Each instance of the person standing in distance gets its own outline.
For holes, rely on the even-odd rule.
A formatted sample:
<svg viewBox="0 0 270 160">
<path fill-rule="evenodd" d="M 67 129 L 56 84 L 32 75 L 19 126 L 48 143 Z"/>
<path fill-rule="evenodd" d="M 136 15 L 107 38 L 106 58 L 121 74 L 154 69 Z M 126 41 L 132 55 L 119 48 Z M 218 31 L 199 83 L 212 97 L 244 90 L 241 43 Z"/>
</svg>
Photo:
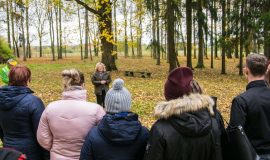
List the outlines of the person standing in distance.
<svg viewBox="0 0 270 160">
<path fill-rule="evenodd" d="M 9 79 L 8 75 L 10 71 L 13 67 L 17 65 L 17 61 L 13 60 L 14 59 L 10 59 L 7 61 L 7 65 L 0 70 L 0 76 L 1 80 L 4 85 L 8 85 L 9 81 Z"/>
<path fill-rule="evenodd" d="M 95 72 L 91 79 L 93 84 L 95 88 L 95 94 L 97 99 L 97 103 L 103 107 L 103 108 L 105 107 L 104 104 L 106 94 L 109 89 L 109 85 L 111 81 L 111 77 L 109 73 L 107 71 L 106 73 L 106 68 L 104 64 L 100 62 L 96 64 Z"/>
<path fill-rule="evenodd" d="M 241 125 L 246 133 L 247 136 L 254 147 L 256 151 L 263 160 L 270 160 L 270 98 L 270 88 L 268 88 L 268 84 L 265 80 L 265 74 L 267 70 L 267 59 L 264 55 L 256 54 L 249 54 L 246 59 L 246 65 L 244 69 L 244 72 L 248 81 L 248 84 L 246 88 L 246 92 L 239 95 L 233 99 L 231 108 L 230 121 L 228 129 Z"/>
</svg>

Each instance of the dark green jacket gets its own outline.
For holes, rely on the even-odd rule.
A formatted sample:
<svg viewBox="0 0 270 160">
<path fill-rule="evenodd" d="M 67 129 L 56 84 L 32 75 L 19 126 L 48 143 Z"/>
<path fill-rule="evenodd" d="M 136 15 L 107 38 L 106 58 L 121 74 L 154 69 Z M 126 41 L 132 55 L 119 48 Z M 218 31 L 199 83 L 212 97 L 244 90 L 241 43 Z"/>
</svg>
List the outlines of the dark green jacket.
<svg viewBox="0 0 270 160">
<path fill-rule="evenodd" d="M 91 79 L 93 84 L 95 87 L 95 94 L 98 95 L 102 95 L 102 90 L 104 89 L 106 93 L 109 89 L 109 85 L 111 81 L 111 77 L 109 73 L 107 72 L 103 72 L 102 76 L 101 77 L 99 72 L 96 72 L 92 77 Z M 107 82 L 105 84 L 101 84 L 101 81 L 104 80 Z"/>
</svg>

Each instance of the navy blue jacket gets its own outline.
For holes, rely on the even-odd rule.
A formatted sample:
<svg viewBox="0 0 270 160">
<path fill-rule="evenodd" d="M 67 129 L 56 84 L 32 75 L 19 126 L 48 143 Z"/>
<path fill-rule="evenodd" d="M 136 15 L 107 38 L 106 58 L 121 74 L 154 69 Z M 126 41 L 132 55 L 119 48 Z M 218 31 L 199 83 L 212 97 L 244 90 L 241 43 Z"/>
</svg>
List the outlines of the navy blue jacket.
<svg viewBox="0 0 270 160">
<path fill-rule="evenodd" d="M 36 138 L 36 134 L 39 123 L 40 118 L 44 109 L 44 105 L 42 101 L 36 96 L 32 95 L 33 91 L 26 87 L 6 86 L 0 88 L 0 138 L 2 139 L 4 147 L 11 148 L 15 149 L 25 154 L 26 154 L 27 158 L 31 160 L 38 160 L 42 159 L 43 155 L 43 151 L 38 143 Z"/>
<path fill-rule="evenodd" d="M 82 148 L 80 160 L 142 160 L 144 155 L 145 149 L 147 143 L 149 131 L 144 127 L 141 124 L 138 120 L 138 116 L 133 113 L 122 113 L 118 114 L 106 114 L 103 118 L 98 126 L 93 128 L 89 133 Z"/>
</svg>

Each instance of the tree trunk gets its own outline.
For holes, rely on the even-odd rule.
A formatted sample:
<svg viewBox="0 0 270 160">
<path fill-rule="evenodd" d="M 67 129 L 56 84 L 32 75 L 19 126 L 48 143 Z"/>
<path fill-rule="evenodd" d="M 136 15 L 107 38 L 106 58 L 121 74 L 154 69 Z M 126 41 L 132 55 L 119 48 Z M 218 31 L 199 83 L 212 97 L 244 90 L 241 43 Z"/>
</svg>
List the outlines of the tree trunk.
<svg viewBox="0 0 270 160">
<path fill-rule="evenodd" d="M 196 67 L 197 68 L 204 68 L 203 56 L 204 50 L 204 43 L 203 28 L 203 24 L 204 18 L 202 10 L 202 0 L 198 0 L 197 3 L 198 10 L 197 11 L 198 25 L 198 29 L 199 45 L 199 50 L 198 59 L 198 63 Z"/>
<path fill-rule="evenodd" d="M 214 22 L 214 26 L 215 30 L 214 28 L 215 35 L 214 33 L 215 37 L 215 41 L 214 39 L 215 43 L 215 59 L 219 58 L 218 57 L 218 46 L 217 33 L 217 17 Z M 216 3 L 218 2 L 214 1 L 214 8 L 218 8 L 216 6 Z"/>
<path fill-rule="evenodd" d="M 114 50 L 116 53 L 117 56 L 118 45 L 117 42 L 118 44 L 118 39 L 117 35 L 118 37 L 117 32 L 117 9 L 116 11 L 117 5 L 117 1 L 115 0 L 113 1 L 114 13 L 114 44 L 115 42 L 114 46 Z"/>
<path fill-rule="evenodd" d="M 141 58 L 142 56 L 142 13 L 143 15 L 142 10 L 142 6 L 143 8 L 141 0 L 139 0 L 137 4 L 137 11 L 138 9 L 137 13 L 139 18 L 139 22 L 137 32 L 137 57 Z M 151 49 L 153 48 L 152 46 Z"/>
<path fill-rule="evenodd" d="M 23 54 L 23 61 L 26 61 L 26 53 L 25 44 L 25 40 L 24 25 L 24 20 L 23 11 L 21 11 L 21 17 L 22 15 L 21 20 L 21 26 L 22 36 L 22 40 Z"/>
<path fill-rule="evenodd" d="M 54 32 L 53 17 L 53 13 L 51 9 L 48 14 L 49 23 L 50 29 L 50 33 L 51 47 L 52 56 L 52 60 L 55 61 L 55 54 L 54 43 L 55 37 L 54 36 Z"/>
<path fill-rule="evenodd" d="M 43 47 L 42 44 L 42 34 L 41 33 L 37 33 L 39 34 L 39 55 L 40 53 L 39 57 L 42 57 L 43 55 L 43 53 L 42 50 L 43 52 L 42 47 Z"/>
<path fill-rule="evenodd" d="M 231 20 L 229 19 L 231 15 L 230 9 L 231 1 L 232 0 L 227 0 L 227 18 L 228 20 L 227 21 L 226 38 L 229 38 L 230 40 L 230 36 L 231 24 L 230 26 L 231 22 L 230 24 Z M 229 49 L 225 52 L 227 52 L 227 58 L 230 59 L 232 58 L 232 55 L 233 49 Z"/>
<path fill-rule="evenodd" d="M 156 17 L 156 28 L 157 26 L 156 30 L 157 42 L 156 40 L 157 54 L 156 52 L 157 57 L 155 58 L 157 58 L 157 62 L 156 65 L 160 65 L 160 32 L 159 19 L 160 11 L 159 4 L 159 0 L 155 0 Z"/>
<path fill-rule="evenodd" d="M 12 36 L 12 40 L 13 46 L 12 44 L 13 48 L 12 46 L 14 52 L 14 56 L 18 57 L 19 58 L 20 56 L 17 42 L 15 36 L 14 20 L 13 11 L 13 4 L 12 6 L 13 1 L 10 2 L 10 6 L 9 10 L 10 8 L 11 18 L 12 35 L 11 38 Z"/>
<path fill-rule="evenodd" d="M 127 14 L 128 16 L 127 7 L 127 0 L 124 0 L 124 35 L 125 33 L 124 38 L 124 54 L 126 58 L 129 56 L 128 49 L 128 43 L 127 28 Z"/>
<path fill-rule="evenodd" d="M 152 2 L 152 40 L 153 54 L 153 58 L 156 59 L 157 54 L 157 50 L 156 46 L 157 48 L 156 41 L 156 21 L 155 8 L 155 4 L 156 3 Z"/>
<path fill-rule="evenodd" d="M 206 17 L 205 22 L 206 20 L 205 24 L 206 23 L 204 27 L 204 32 L 205 30 L 204 34 L 205 32 L 205 41 L 204 45 L 205 43 L 204 55 L 207 60 L 208 58 L 208 10 L 206 10 Z"/>
<path fill-rule="evenodd" d="M 197 54 L 196 41 L 196 32 L 197 34 L 196 29 L 196 21 L 193 17 L 193 43 L 194 49 L 193 47 L 194 51 L 193 50 L 194 54 L 193 52 L 193 58 L 196 59 L 197 58 Z M 195 17 L 195 12 L 193 9 L 194 12 L 193 13 L 194 17 Z"/>
<path fill-rule="evenodd" d="M 89 31 L 89 48 L 90 56 L 90 60 L 93 61 L 92 51 L 91 44 L 91 36 Z"/>
<path fill-rule="evenodd" d="M 270 58 L 270 33 L 269 35 L 270 29 L 269 18 L 265 17 L 264 19 L 264 23 L 263 27 L 264 31 L 263 30 L 264 42 L 264 54 L 269 60 Z M 264 14 L 268 14 L 267 13 L 269 14 L 269 8 L 270 2 L 269 0 L 265 2 L 266 4 L 264 6 Z"/>
<path fill-rule="evenodd" d="M 113 44 L 112 23 L 112 8 L 111 3 L 103 3 L 103 4 L 99 10 L 99 13 L 102 13 L 102 17 L 100 14 L 99 17 L 99 25 L 101 44 L 102 44 L 101 48 L 103 53 L 102 56 L 102 64 L 103 62 L 106 66 L 106 69 L 109 71 L 113 70 L 117 70 L 117 68 L 115 62 L 115 56 L 112 55 L 113 49 Z M 100 5 L 101 4 L 103 0 L 98 0 Z M 107 35 L 101 34 L 103 33 L 107 33 Z"/>
<path fill-rule="evenodd" d="M 62 19 L 61 16 L 62 18 L 61 7 L 62 7 L 61 4 L 61 0 L 59 0 L 59 9 L 58 7 L 59 11 L 59 55 L 58 59 L 62 59 Z"/>
<path fill-rule="evenodd" d="M 26 0 L 26 55 L 29 59 L 30 58 L 32 57 L 31 52 L 30 38 L 29 31 L 29 0 Z"/>
<path fill-rule="evenodd" d="M 175 49 L 175 39 L 174 41 L 175 34 L 174 30 L 175 22 L 174 9 L 173 4 L 173 0 L 167 0 L 166 5 L 167 3 L 167 13 L 166 17 L 167 23 L 167 36 L 168 48 L 169 60 L 170 68 L 169 66 L 169 71 L 171 71 L 176 68 L 177 68 L 177 59 Z"/>
<path fill-rule="evenodd" d="M 88 59 L 88 52 L 89 54 L 88 50 L 89 52 L 88 42 L 89 28 L 88 13 L 88 11 L 85 7 L 85 53 L 84 58 L 87 59 Z"/>
<path fill-rule="evenodd" d="M 213 26 L 213 19 L 214 21 L 213 12 L 211 15 L 211 36 L 210 34 L 211 38 L 210 36 L 211 40 L 211 68 L 214 68 L 214 47 L 213 44 L 214 46 L 213 37 L 213 29 L 214 31 Z M 213 6 L 214 0 L 210 1 L 212 2 L 212 6 Z"/>
<path fill-rule="evenodd" d="M 131 41 L 132 53 L 132 57 L 135 58 L 134 42 L 133 33 L 132 18 L 133 20 L 133 10 L 131 5 L 130 8 L 130 21 L 129 19 L 130 23 L 130 33 Z"/>
<path fill-rule="evenodd" d="M 242 0 L 241 5 L 240 21 L 241 25 L 240 23 L 241 30 L 240 28 L 240 56 L 239 71 L 239 75 L 243 75 L 243 52 L 244 38 L 243 33 L 244 35 L 244 22 L 243 17 L 244 19 L 243 15 L 244 17 L 244 0 Z"/>
<path fill-rule="evenodd" d="M 60 54 L 59 39 L 59 31 L 58 16 L 58 7 L 60 6 L 56 5 L 55 8 L 55 14 L 56 28 L 55 26 L 56 30 L 56 35 L 57 39 L 56 37 L 57 41 L 57 56 L 59 60 Z"/>
<path fill-rule="evenodd" d="M 239 58 L 239 10 L 237 5 L 237 12 L 236 23 L 236 27 L 235 25 L 236 30 L 235 33 L 236 31 L 235 35 L 236 33 L 235 44 L 234 42 L 235 48 L 235 58 Z M 237 4 L 238 6 L 238 3 Z"/>
<path fill-rule="evenodd" d="M 186 34 L 187 38 L 187 67 L 193 68 L 192 65 L 192 0 L 186 0 L 186 26 L 187 36 Z"/>
<path fill-rule="evenodd" d="M 80 14 L 80 9 L 78 3 L 77 6 L 77 11 L 78 17 L 79 29 L 80 35 L 79 33 L 80 37 L 80 50 L 81 60 L 83 60 L 83 52 L 82 37 L 82 33 L 81 22 L 80 17 L 81 19 Z"/>
<path fill-rule="evenodd" d="M 7 22 L 6 21 L 7 25 L 7 30 L 8 42 L 9 48 L 11 48 L 11 44 L 10 31 L 10 16 L 9 7 L 9 3 L 13 3 L 8 1 L 10 0 L 6 0 L 6 12 L 7 20 L 6 18 Z"/>
<path fill-rule="evenodd" d="M 226 60 L 226 50 L 225 45 L 226 33 L 225 28 L 226 30 L 226 0 L 221 0 L 222 10 L 222 63 L 221 74 L 226 74 L 226 64 L 225 66 Z"/>
</svg>

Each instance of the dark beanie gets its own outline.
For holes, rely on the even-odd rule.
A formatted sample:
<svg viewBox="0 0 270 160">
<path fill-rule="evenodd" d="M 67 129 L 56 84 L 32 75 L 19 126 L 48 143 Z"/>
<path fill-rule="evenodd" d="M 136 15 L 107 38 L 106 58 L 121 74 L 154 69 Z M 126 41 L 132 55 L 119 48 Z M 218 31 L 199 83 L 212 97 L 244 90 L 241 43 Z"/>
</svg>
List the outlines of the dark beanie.
<svg viewBox="0 0 270 160">
<path fill-rule="evenodd" d="M 179 67 L 181 68 L 177 68 L 170 72 L 170 73 L 165 84 L 164 94 L 167 101 L 168 100 L 176 99 L 183 96 L 184 95 L 186 95 L 190 93 L 192 89 L 191 88 L 190 82 L 193 80 L 193 73 L 191 69 L 186 67 Z"/>
</svg>

